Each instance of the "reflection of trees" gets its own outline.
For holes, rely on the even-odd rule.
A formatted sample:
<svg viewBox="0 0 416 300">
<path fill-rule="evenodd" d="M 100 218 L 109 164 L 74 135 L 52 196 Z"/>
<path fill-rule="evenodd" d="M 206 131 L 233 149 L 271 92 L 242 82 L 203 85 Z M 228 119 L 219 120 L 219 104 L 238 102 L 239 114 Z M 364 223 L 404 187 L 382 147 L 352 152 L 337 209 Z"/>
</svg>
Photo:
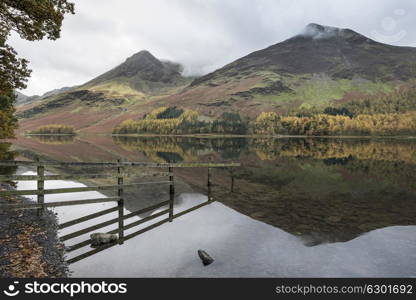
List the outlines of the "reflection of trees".
<svg viewBox="0 0 416 300">
<path fill-rule="evenodd" d="M 196 161 L 198 157 L 196 149 L 182 140 L 184 139 L 180 137 L 170 137 L 166 136 L 158 137 L 136 137 L 118 136 L 114 136 L 113 141 L 124 149 L 130 151 L 138 151 L 142 152 L 153 161 L 160 162 L 167 162 L 172 161 L 176 162 L 185 160 L 188 161 Z"/>
<path fill-rule="evenodd" d="M 416 143 L 411 141 L 395 140 L 375 140 L 341 139 L 322 139 L 316 138 L 302 139 L 294 138 L 292 139 L 253 139 L 250 145 L 252 150 L 256 152 L 259 158 L 263 160 L 273 160 L 279 157 L 309 157 L 317 159 L 352 158 L 361 160 L 365 160 L 369 159 L 374 160 L 401 161 L 409 163 L 416 163 Z"/>
<path fill-rule="evenodd" d="M 230 139 L 220 138 L 205 138 L 183 137 L 164 136 L 142 137 L 114 136 L 113 138 L 114 142 L 129 151 L 139 151 L 144 152 L 145 155 L 155 161 L 165 162 L 170 160 L 173 161 L 197 161 L 200 156 L 215 153 L 219 153 L 223 159 L 238 159 L 243 152 L 248 150 L 248 140 L 244 138 L 234 138 Z"/>
<path fill-rule="evenodd" d="M 7 143 L 0 143 L 0 160 L 14 160 L 15 156 L 16 156 L 16 152 L 11 150 L 11 145 L 13 144 Z M 0 166 L 0 175 L 10 175 L 15 173 L 18 167 L 14 166 Z"/>
<path fill-rule="evenodd" d="M 346 170 L 355 173 L 361 173 L 366 175 L 371 178 L 376 178 L 381 181 L 388 181 L 398 186 L 416 191 L 416 167 L 414 164 L 410 164 L 403 161 L 375 160 L 354 160 L 350 161 L 344 166 Z"/>
<path fill-rule="evenodd" d="M 224 159 L 239 159 L 242 153 L 248 150 L 248 140 L 245 138 L 232 138 L 230 139 L 212 139 L 211 142 L 212 147 L 215 152 L 219 152 Z"/>
<path fill-rule="evenodd" d="M 248 139 L 244 138 L 214 138 L 174 137 L 170 136 L 138 137 L 115 136 L 113 141 L 129 151 L 141 151 L 152 160 L 162 162 L 198 161 L 203 159 L 205 155 L 217 153 L 225 160 L 229 159 L 237 161 L 242 159 L 242 155 L 254 152 L 260 160 L 276 160 L 284 158 L 322 160 L 325 167 L 338 166 L 355 173 L 367 174 L 375 178 L 379 178 L 400 184 L 414 185 L 412 180 L 416 179 L 413 170 L 416 163 L 416 142 L 400 140 L 350 139 L 311 138 L 283 138 L 279 139 L 263 138 Z M 262 178 L 263 182 L 272 182 L 277 178 Z M 255 161 L 251 163 L 262 167 L 261 161 Z"/>
<path fill-rule="evenodd" d="M 44 144 L 57 144 L 55 145 L 64 144 L 69 144 L 74 142 L 75 140 L 75 136 L 71 135 L 31 135 L 30 137 Z"/>
</svg>

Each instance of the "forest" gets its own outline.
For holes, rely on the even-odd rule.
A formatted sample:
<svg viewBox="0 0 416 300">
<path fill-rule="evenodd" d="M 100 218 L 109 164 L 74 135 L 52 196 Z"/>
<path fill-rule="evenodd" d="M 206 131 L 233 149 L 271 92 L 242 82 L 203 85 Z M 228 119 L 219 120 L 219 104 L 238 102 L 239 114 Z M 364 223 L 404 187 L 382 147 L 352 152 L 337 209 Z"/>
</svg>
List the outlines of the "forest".
<svg viewBox="0 0 416 300">
<path fill-rule="evenodd" d="M 202 120 L 197 112 L 190 110 L 185 110 L 174 107 L 162 107 L 152 111 L 141 120 L 127 120 L 123 122 L 113 130 L 113 134 L 188 134 L 209 133 L 232 134 L 244 134 L 248 132 L 248 122 L 243 120 L 238 113 L 228 112 L 223 113 L 221 117 L 211 122 L 207 122 Z"/>
<path fill-rule="evenodd" d="M 383 95 L 378 98 L 372 99 L 366 98 L 349 102 L 342 106 L 327 107 L 321 110 L 314 109 L 294 111 L 289 115 L 279 115 L 274 112 L 262 112 L 253 120 L 249 120 L 243 117 L 237 112 L 225 112 L 217 119 L 209 121 L 203 120 L 197 112 L 173 107 L 162 107 L 154 110 L 148 114 L 141 120 L 127 120 L 123 122 L 113 130 L 113 134 L 216 134 L 231 134 L 242 135 L 247 134 L 270 135 L 296 135 L 319 136 L 377 136 L 412 135 L 416 134 L 416 107 L 414 107 L 414 90 L 397 92 L 397 96 L 393 99 Z"/>
<path fill-rule="evenodd" d="M 280 134 L 318 136 L 324 136 L 331 135 L 335 136 L 350 135 L 410 135 L 416 133 L 416 112 L 377 114 L 361 114 L 351 117 L 340 115 L 317 114 L 310 116 L 287 116 L 281 117 L 273 112 L 259 114 L 254 124 L 254 133 L 259 134 L 273 135 Z"/>
</svg>

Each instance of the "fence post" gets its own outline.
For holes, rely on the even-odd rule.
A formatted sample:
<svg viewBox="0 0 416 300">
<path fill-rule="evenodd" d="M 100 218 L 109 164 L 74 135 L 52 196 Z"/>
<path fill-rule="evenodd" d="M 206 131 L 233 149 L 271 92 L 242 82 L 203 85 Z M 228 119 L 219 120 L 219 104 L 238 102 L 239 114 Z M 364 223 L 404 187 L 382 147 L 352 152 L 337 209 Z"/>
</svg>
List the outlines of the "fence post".
<svg viewBox="0 0 416 300">
<path fill-rule="evenodd" d="M 207 180 L 208 196 L 208 202 L 212 202 L 213 200 L 211 192 L 212 192 L 211 189 L 212 185 L 211 178 L 211 169 L 209 166 L 208 169 Z"/>
<path fill-rule="evenodd" d="M 37 177 L 38 175 L 37 184 L 37 189 L 40 193 L 37 196 L 37 203 L 40 204 L 44 204 L 44 193 L 43 195 L 44 187 L 44 165 L 37 164 Z M 44 206 L 40 207 L 42 208 L 38 208 L 37 213 L 38 217 L 42 215 L 44 210 Z M 39 159 L 37 159 L 37 160 L 40 164 Z"/>
<path fill-rule="evenodd" d="M 231 183 L 230 190 L 232 194 L 234 191 L 234 182 L 235 184 L 234 179 L 235 181 L 234 176 L 234 172 L 232 168 L 230 170 L 231 179 Z"/>
<path fill-rule="evenodd" d="M 119 164 L 117 167 L 117 172 L 118 178 L 117 176 L 118 192 L 118 197 L 121 197 L 118 201 L 118 218 L 119 218 L 118 222 L 119 230 L 118 229 L 119 237 L 119 244 L 123 244 L 124 240 L 124 218 L 123 220 L 124 214 L 124 209 L 123 188 L 123 184 L 124 184 L 122 175 L 123 169 Z M 121 163 L 121 159 L 116 162 Z"/>
<path fill-rule="evenodd" d="M 170 190 L 169 209 L 169 222 L 171 222 L 173 221 L 174 203 L 175 189 L 174 184 L 173 167 L 169 166 L 168 170 L 170 174 L 169 176 L 170 186 Z"/>
</svg>

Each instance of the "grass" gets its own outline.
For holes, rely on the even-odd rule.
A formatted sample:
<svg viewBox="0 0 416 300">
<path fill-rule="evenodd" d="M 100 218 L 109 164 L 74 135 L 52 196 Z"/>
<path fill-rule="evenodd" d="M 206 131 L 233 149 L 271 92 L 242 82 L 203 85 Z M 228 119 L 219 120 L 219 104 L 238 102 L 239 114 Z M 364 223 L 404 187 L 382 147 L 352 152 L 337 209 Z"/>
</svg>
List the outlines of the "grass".
<svg viewBox="0 0 416 300">
<path fill-rule="evenodd" d="M 109 95 L 110 96 L 122 96 L 126 98 L 126 99 L 135 100 L 139 100 L 145 97 L 145 94 L 130 87 L 128 83 L 124 82 L 122 81 L 124 80 L 118 80 L 116 81 L 111 81 L 100 84 L 89 88 L 89 90 L 97 92 L 103 92 Z"/>
<path fill-rule="evenodd" d="M 295 99 L 301 102 L 300 108 L 324 107 L 330 105 L 333 101 L 342 99 L 346 93 L 354 91 L 365 94 L 386 93 L 391 93 L 396 89 L 393 83 L 374 82 L 358 79 L 354 80 L 342 79 L 335 80 L 325 76 L 308 75 L 306 79 L 304 74 L 300 77 L 286 78 L 282 79 L 295 93 L 288 93 L 286 92 L 275 95 L 263 95 L 257 94 L 253 95 L 255 100 L 273 104 L 279 104 L 283 106 L 292 106 Z M 279 77 L 273 76 L 273 72 L 262 72 L 265 77 L 264 83 L 256 85 L 256 87 L 266 86 L 268 81 Z"/>
</svg>

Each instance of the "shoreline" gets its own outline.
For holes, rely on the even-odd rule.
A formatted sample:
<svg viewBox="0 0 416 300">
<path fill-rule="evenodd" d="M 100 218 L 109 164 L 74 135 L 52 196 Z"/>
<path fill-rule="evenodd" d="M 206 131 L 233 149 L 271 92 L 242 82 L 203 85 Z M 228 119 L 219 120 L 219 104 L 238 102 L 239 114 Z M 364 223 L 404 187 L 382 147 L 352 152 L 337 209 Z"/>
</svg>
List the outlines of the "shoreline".
<svg viewBox="0 0 416 300">
<path fill-rule="evenodd" d="M 64 246 L 59 240 L 57 235 L 58 225 L 55 214 L 49 210 L 45 210 L 42 216 L 37 216 L 37 210 L 0 210 L 0 278 L 9 278 L 13 277 L 28 278 L 65 278 L 69 276 L 69 271 L 64 258 Z M 32 202 L 28 199 L 20 196 L 15 196 L 11 197 L 0 197 L 0 204 L 15 203 L 21 203 Z M 0 183 L 0 189 L 5 190 L 13 190 L 14 188 L 8 184 Z"/>
<path fill-rule="evenodd" d="M 416 139 L 416 135 L 342 135 L 271 135 L 249 134 L 221 134 L 211 133 L 189 134 L 158 134 L 154 133 L 136 134 L 117 134 L 97 132 L 98 133 L 86 133 L 80 132 L 73 134 L 30 134 L 22 132 L 16 132 L 16 138 L 0 139 L 0 142 L 11 142 L 19 136 L 25 137 L 38 136 L 70 136 L 75 138 L 79 138 L 91 136 L 121 137 L 180 137 L 203 138 L 252 138 L 250 139 L 259 138 L 281 139 L 294 138 L 307 138 L 338 139 L 409 139 L 407 140 Z"/>
<path fill-rule="evenodd" d="M 88 133 L 84 133 L 77 135 L 78 137 L 89 136 L 96 136 L 127 137 L 184 137 L 207 138 L 271 138 L 275 139 L 296 138 L 323 138 L 346 139 L 361 139 L 359 138 L 368 139 L 416 139 L 416 136 L 406 135 L 402 136 L 398 135 L 387 136 L 359 136 L 355 135 L 347 136 L 349 135 L 340 136 L 324 135 L 326 136 L 308 135 L 263 135 L 249 134 L 245 135 L 225 134 L 116 134 L 98 133 L 94 134 Z"/>
</svg>

